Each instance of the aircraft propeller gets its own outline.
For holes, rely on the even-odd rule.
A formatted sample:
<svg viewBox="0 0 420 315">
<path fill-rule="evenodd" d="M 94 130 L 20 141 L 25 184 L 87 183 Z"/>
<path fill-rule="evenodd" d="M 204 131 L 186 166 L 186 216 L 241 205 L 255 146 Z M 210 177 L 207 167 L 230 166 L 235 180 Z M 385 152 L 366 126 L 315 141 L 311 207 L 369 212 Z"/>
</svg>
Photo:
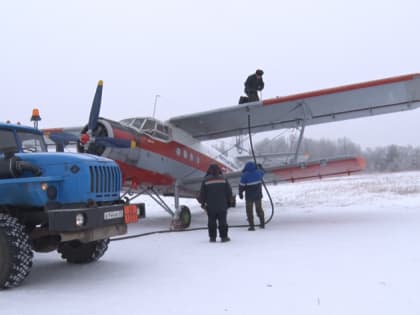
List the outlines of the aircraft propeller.
<svg viewBox="0 0 420 315">
<path fill-rule="evenodd" d="M 89 153 L 97 155 L 102 155 L 106 147 L 130 148 L 134 146 L 133 141 L 125 139 L 118 139 L 109 137 L 106 129 L 102 124 L 98 123 L 101 104 L 103 86 L 103 82 L 101 79 L 98 83 L 89 116 L 88 124 L 82 129 L 80 136 L 67 132 L 57 133 L 52 133 L 49 137 L 57 144 L 64 146 L 72 142 L 77 144 L 77 151 L 83 153 Z"/>
<path fill-rule="evenodd" d="M 103 85 L 103 81 L 101 79 L 98 83 L 97 87 L 90 112 L 88 124 L 82 131 L 78 144 L 78 152 L 85 152 L 100 155 L 103 153 L 106 147 L 110 147 L 129 148 L 133 146 L 132 141 L 125 139 L 119 139 L 108 137 L 107 131 L 104 126 L 98 123 L 101 104 L 102 96 Z"/>
</svg>

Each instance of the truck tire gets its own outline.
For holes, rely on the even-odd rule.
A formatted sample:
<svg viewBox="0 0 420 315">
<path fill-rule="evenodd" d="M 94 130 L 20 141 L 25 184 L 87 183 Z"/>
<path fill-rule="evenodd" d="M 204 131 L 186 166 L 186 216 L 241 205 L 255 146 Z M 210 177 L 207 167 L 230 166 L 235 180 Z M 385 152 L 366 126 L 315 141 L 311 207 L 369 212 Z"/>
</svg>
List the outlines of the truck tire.
<svg viewBox="0 0 420 315">
<path fill-rule="evenodd" d="M 7 214 L 0 213 L 0 290 L 3 289 L 18 286 L 28 275 L 32 266 L 33 253 L 30 245 L 28 236 L 24 229 L 23 225 L 19 223 L 17 219 Z"/>
<path fill-rule="evenodd" d="M 77 240 L 66 242 L 60 243 L 57 250 L 61 255 L 63 259 L 67 260 L 68 263 L 81 264 L 88 263 L 99 260 L 104 254 L 108 248 L 109 238 L 86 243 L 83 243 Z"/>
</svg>

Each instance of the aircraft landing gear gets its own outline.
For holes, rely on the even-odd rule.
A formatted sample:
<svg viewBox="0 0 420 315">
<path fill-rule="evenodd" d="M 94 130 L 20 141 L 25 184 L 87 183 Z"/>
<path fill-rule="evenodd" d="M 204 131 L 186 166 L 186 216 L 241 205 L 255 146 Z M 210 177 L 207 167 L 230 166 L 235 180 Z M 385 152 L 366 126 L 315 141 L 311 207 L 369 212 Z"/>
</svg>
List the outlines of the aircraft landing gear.
<svg viewBox="0 0 420 315">
<path fill-rule="evenodd" d="M 174 214 L 171 226 L 171 228 L 175 230 L 179 230 L 188 228 L 191 222 L 191 214 L 190 210 L 187 206 L 183 205 L 179 206 L 179 192 L 178 187 L 179 183 L 177 182 L 176 181 L 174 188 L 174 194 L 175 208 L 176 210 Z"/>
<path fill-rule="evenodd" d="M 191 214 L 190 210 L 187 206 L 183 205 L 181 205 L 179 214 L 176 219 L 175 217 L 172 222 L 172 227 L 175 229 L 185 229 L 189 227 L 191 222 Z"/>
<path fill-rule="evenodd" d="M 175 185 L 175 192 L 174 196 L 175 200 L 175 209 L 171 208 L 159 194 L 158 192 L 153 189 L 153 187 L 149 187 L 138 193 L 134 194 L 130 197 L 127 196 L 131 193 L 126 192 L 122 197 L 125 202 L 129 202 L 131 200 L 136 198 L 144 193 L 150 197 L 169 214 L 172 216 L 171 229 L 176 230 L 180 230 L 185 229 L 189 227 L 191 222 L 191 211 L 187 206 L 183 205 L 179 205 L 179 200 L 178 187 L 179 186 Z"/>
<path fill-rule="evenodd" d="M 181 206 L 181 212 L 179 215 L 179 217 L 183 226 L 184 229 L 188 228 L 190 226 L 191 220 L 191 213 L 190 208 L 189 208 L 186 206 Z"/>
</svg>

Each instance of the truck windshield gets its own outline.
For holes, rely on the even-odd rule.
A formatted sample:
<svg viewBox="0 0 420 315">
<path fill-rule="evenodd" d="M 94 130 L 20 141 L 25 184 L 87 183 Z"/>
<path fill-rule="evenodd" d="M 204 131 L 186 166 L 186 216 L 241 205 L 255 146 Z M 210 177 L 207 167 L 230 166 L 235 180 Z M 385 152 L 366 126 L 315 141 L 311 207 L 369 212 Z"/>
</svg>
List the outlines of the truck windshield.
<svg viewBox="0 0 420 315">
<path fill-rule="evenodd" d="M 46 145 L 44 139 L 42 135 L 26 132 L 18 131 L 17 134 L 19 140 L 21 144 L 22 152 L 47 152 Z"/>
</svg>

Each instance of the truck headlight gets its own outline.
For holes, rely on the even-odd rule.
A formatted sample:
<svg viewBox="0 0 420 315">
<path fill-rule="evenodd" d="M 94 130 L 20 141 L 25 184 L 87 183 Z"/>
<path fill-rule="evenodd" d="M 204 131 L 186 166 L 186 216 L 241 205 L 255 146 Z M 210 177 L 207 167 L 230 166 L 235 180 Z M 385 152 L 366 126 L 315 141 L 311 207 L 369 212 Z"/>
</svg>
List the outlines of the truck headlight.
<svg viewBox="0 0 420 315">
<path fill-rule="evenodd" d="M 86 219 L 84 214 L 82 213 L 78 213 L 75 218 L 75 223 L 77 227 L 83 227 L 81 226 L 85 225 Z"/>
</svg>

